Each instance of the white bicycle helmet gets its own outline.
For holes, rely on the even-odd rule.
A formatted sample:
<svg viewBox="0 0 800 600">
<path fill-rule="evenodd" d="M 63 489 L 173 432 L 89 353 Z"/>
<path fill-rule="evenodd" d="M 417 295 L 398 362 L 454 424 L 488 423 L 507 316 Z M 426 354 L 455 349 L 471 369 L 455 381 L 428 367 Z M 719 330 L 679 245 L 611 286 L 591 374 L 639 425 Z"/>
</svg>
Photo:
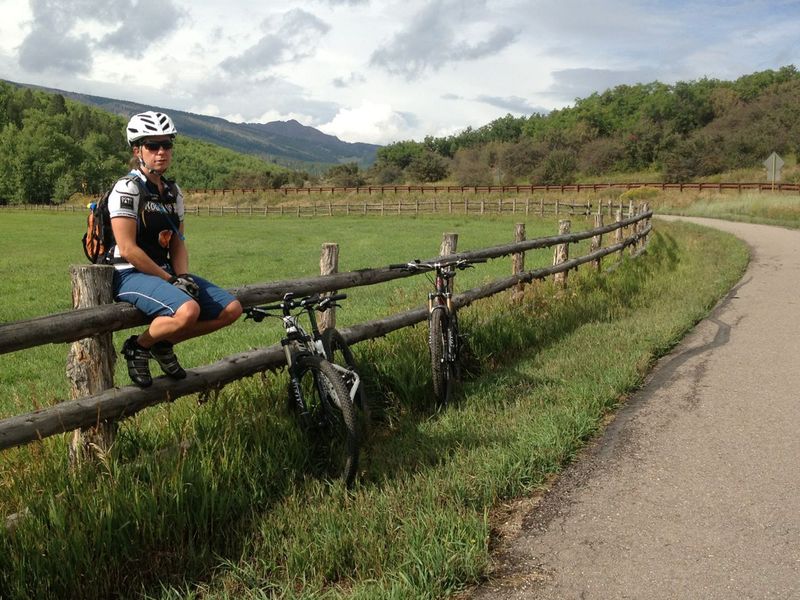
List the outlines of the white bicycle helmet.
<svg viewBox="0 0 800 600">
<path fill-rule="evenodd" d="M 164 113 L 152 111 L 142 112 L 131 117 L 126 128 L 127 139 L 130 146 L 134 146 L 137 141 L 143 138 L 152 136 L 167 135 L 174 137 L 178 132 L 169 116 Z"/>
</svg>

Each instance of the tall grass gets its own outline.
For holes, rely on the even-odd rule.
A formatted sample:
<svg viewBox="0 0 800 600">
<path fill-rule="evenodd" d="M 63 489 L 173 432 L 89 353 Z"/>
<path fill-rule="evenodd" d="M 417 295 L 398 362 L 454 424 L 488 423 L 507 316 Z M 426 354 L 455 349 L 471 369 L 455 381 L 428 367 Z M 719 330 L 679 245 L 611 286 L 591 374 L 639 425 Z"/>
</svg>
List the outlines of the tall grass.
<svg viewBox="0 0 800 600">
<path fill-rule="evenodd" d="M 74 472 L 68 469 L 64 439 L 57 438 L 0 454 L 0 514 L 20 513 L 14 528 L 0 530 L 0 598 L 63 597 L 98 598 L 441 598 L 479 579 L 487 569 L 493 508 L 501 501 L 538 488 L 576 454 L 607 413 L 640 384 L 650 362 L 673 346 L 739 277 L 748 258 L 744 247 L 732 237 L 683 224 L 660 224 L 647 254 L 601 277 L 582 269 L 564 293 L 546 283 L 529 286 L 520 302 L 501 295 L 463 310 L 461 322 L 469 341 L 468 376 L 455 403 L 438 411 L 432 405 L 424 326 L 407 329 L 355 347 L 376 406 L 377 421 L 364 450 L 363 472 L 353 493 L 313 475 L 305 439 L 283 411 L 284 380 L 279 375 L 258 376 L 227 387 L 215 399 L 199 407 L 188 397 L 125 421 L 112 452 Z M 277 264 L 312 274 L 321 241 L 295 221 L 276 224 L 217 220 L 207 222 L 218 249 L 199 247 L 194 259 L 225 285 L 281 277 Z M 435 254 L 442 229 L 461 231 L 463 249 L 501 242 L 496 231 L 512 231 L 512 222 L 454 222 L 423 220 L 393 222 L 395 231 L 377 227 L 383 220 L 323 221 L 349 242 L 343 249 L 344 270 Z M 367 313 L 420 305 L 424 292 L 420 281 L 404 280 L 354 296 L 339 318 L 351 323 Z M 249 323 L 239 324 L 209 345 L 243 346 L 278 339 Z M 456 283 L 462 289 L 492 275 L 473 271 Z M 230 348 L 198 349 L 186 355 L 204 360 Z M 429 249 L 404 245 L 418 231 L 431 242 Z M 49 300 L 29 294 L 36 315 Z M 190 240 L 203 239 L 201 221 L 190 229 Z M 290 244 L 301 257 L 278 250 Z M 509 265 L 489 265 L 505 275 Z"/>
<path fill-rule="evenodd" d="M 677 207 L 669 212 L 690 216 L 706 217 L 771 225 L 777 225 L 794 228 L 800 228 L 800 197 L 795 195 L 764 193 L 744 193 L 740 195 L 732 196 L 727 195 L 722 197 L 706 196 L 701 197 L 683 207 Z"/>
<path fill-rule="evenodd" d="M 741 193 L 729 191 L 721 192 L 687 192 L 669 191 L 663 192 L 653 189 L 638 188 L 625 192 L 619 197 L 625 201 L 631 200 L 635 202 L 647 201 L 656 213 L 715 218 L 720 219 L 764 224 L 796 228 L 800 227 L 800 195 L 787 193 L 757 192 L 750 191 Z"/>
</svg>

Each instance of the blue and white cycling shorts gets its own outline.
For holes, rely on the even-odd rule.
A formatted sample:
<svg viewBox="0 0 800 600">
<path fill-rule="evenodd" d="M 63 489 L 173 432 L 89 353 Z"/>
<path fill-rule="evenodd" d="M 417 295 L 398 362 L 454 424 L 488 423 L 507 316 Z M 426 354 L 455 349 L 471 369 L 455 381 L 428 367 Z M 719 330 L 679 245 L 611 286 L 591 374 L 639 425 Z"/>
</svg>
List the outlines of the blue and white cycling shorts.
<svg viewBox="0 0 800 600">
<path fill-rule="evenodd" d="M 116 300 L 131 303 L 148 317 L 165 316 L 173 316 L 182 305 L 192 299 L 191 297 L 162 278 L 140 272 L 134 269 L 115 270 L 113 282 Z M 200 286 L 199 304 L 201 309 L 200 320 L 214 320 L 231 302 L 237 299 L 232 294 L 201 277 L 191 274 L 192 279 Z"/>
</svg>

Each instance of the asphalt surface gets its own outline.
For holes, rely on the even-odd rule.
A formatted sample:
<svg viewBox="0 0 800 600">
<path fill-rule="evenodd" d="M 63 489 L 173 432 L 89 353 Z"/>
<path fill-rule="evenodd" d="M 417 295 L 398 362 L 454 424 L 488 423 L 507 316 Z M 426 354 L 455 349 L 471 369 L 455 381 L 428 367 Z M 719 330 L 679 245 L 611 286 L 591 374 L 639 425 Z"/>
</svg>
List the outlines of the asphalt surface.
<svg viewBox="0 0 800 600">
<path fill-rule="evenodd" d="M 541 498 L 522 500 L 511 507 L 493 558 L 494 564 L 489 582 L 465 595 L 469 600 L 530 599 L 800 599 L 800 318 L 800 232 L 766 226 L 699 219 L 685 219 L 732 232 L 751 246 L 752 260 L 741 281 L 671 354 L 660 360 L 643 388 L 623 406 L 607 429 Z"/>
</svg>

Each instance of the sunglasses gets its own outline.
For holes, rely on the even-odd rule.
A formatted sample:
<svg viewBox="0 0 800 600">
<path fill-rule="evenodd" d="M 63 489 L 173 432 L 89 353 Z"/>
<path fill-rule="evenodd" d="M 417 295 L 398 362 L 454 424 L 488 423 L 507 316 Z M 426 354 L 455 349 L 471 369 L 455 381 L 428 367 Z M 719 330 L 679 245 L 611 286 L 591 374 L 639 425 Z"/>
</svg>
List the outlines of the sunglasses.
<svg viewBox="0 0 800 600">
<path fill-rule="evenodd" d="M 148 150 L 152 152 L 156 152 L 163 148 L 165 150 L 169 150 L 173 148 L 174 143 L 170 140 L 164 140 L 166 141 L 150 142 L 144 142 L 142 145 Z"/>
</svg>

